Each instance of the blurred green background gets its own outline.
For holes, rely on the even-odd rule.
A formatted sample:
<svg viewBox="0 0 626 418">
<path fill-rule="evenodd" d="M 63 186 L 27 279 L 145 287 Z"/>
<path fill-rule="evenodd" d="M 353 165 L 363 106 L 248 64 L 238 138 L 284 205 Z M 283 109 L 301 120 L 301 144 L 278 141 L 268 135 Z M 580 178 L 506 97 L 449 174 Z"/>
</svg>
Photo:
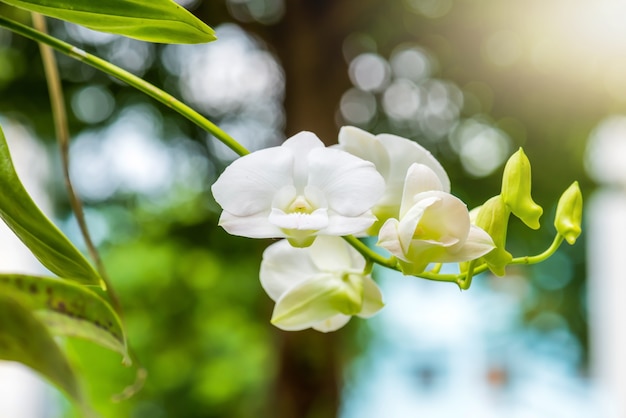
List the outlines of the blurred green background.
<svg viewBox="0 0 626 418">
<path fill-rule="evenodd" d="M 559 194 L 576 179 L 587 196 L 595 187 L 583 171 L 586 139 L 602 119 L 625 108 L 626 35 L 611 2 L 455 0 L 193 0 L 180 3 L 217 30 L 218 41 L 208 45 L 184 46 L 152 45 L 90 31 L 50 20 L 50 32 L 138 74 L 195 107 L 252 150 L 275 145 L 300 130 L 312 130 L 327 144 L 335 143 L 339 127 L 350 123 L 375 133 L 388 132 L 415 139 L 439 158 L 452 179 L 453 191 L 473 208 L 499 192 L 501 169 L 508 156 L 522 145 L 533 166 L 535 199 L 546 209 L 541 232 L 530 231 L 513 221 L 509 244 L 514 254 L 540 253 L 552 240 L 551 220 Z M 67 341 L 98 410 L 106 417 L 330 417 L 338 415 L 347 368 L 365 352 L 378 331 L 355 319 L 344 329 L 328 336 L 311 331 L 286 334 L 269 325 L 272 304 L 257 282 L 261 254 L 268 242 L 232 237 L 216 226 L 219 210 L 210 193 L 210 185 L 235 155 L 188 121 L 132 89 L 69 58 L 58 56 L 70 115 L 72 175 L 86 207 L 87 218 L 123 305 L 131 343 L 149 374 L 144 389 L 129 400 L 114 404 L 108 399 L 134 380 L 134 370 L 123 369 L 117 356 L 85 343 Z M 563 248 L 551 262 L 513 272 L 525 285 L 512 294 L 522 313 L 516 328 L 543 334 L 565 327 L 581 349 L 573 364 L 584 376 L 588 361 L 584 237 L 573 247 Z M 54 164 L 48 187 L 65 230 L 81 246 L 62 183 L 46 86 L 37 45 L 0 29 L 0 116 L 24 127 L 47 146 Z M 29 23 L 29 15 L 0 4 L 0 12 Z M 477 278 L 493 291 L 508 279 Z M 472 289 L 463 296 L 472 299 Z"/>
</svg>

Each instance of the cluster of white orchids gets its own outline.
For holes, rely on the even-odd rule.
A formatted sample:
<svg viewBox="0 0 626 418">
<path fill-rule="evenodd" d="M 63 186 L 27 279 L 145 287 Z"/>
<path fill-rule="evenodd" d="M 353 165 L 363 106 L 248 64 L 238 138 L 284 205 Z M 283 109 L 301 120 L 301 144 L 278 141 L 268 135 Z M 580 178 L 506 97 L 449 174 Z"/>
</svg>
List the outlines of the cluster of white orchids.
<svg viewBox="0 0 626 418">
<path fill-rule="evenodd" d="M 573 244 L 581 232 L 582 196 L 576 181 L 563 194 L 558 204 L 554 223 L 557 232 L 553 244 L 540 255 L 514 258 L 505 248 L 508 221 L 512 213 L 531 228 L 538 229 L 543 209 L 531 199 L 531 165 L 521 149 L 510 158 L 505 167 L 501 193 L 470 212 L 461 200 L 450 193 L 450 181 L 444 169 L 431 153 L 413 141 L 390 134 L 374 135 L 349 125 L 339 131 L 338 145 L 327 147 L 312 132 L 301 132 L 286 140 L 281 146 L 264 149 L 241 157 L 228 166 L 212 187 L 213 196 L 223 209 L 219 223 L 229 234 L 253 238 L 285 238 L 270 245 L 264 252 L 260 270 L 261 285 L 275 303 L 271 323 L 284 330 L 300 330 L 310 328 L 324 332 L 334 331 L 345 325 L 353 315 L 369 318 L 384 306 L 381 291 L 371 276 L 373 265 L 378 264 L 416 277 L 456 283 L 461 289 L 469 288 L 473 275 L 488 270 L 503 276 L 506 265 L 539 262 L 553 254 L 564 239 Z M 358 238 L 377 235 L 376 245 L 383 250 L 374 251 Z M 442 263 L 458 263 L 458 273 L 440 274 Z"/>
</svg>

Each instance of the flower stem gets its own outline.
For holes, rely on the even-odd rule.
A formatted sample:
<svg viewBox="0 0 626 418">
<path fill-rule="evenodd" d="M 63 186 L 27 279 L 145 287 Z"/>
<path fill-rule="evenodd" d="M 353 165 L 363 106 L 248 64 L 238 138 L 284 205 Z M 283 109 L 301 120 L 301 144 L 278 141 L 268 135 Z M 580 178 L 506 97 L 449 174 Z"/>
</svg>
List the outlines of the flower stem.
<svg viewBox="0 0 626 418">
<path fill-rule="evenodd" d="M 364 256 L 366 260 L 399 271 L 396 258 L 393 256 L 389 258 L 386 258 L 375 252 L 371 250 L 368 246 L 352 235 L 344 236 L 342 238 L 358 251 L 358 252 Z"/>
<path fill-rule="evenodd" d="M 465 280 L 467 274 L 476 275 L 488 270 L 487 264 L 482 264 L 476 267 L 471 271 L 461 274 L 437 274 L 430 272 L 421 273 L 415 276 L 425 279 L 437 281 L 454 282 L 458 284 L 460 288 L 464 290 L 468 288 L 470 283 Z M 515 257 L 508 265 L 531 264 L 536 264 L 545 260 L 555 253 L 563 241 L 563 237 L 557 234 L 552 243 L 546 250 L 539 254 L 533 256 Z"/>
<path fill-rule="evenodd" d="M 247 155 L 249 151 L 225 132 L 200 114 L 171 95 L 158 88 L 152 84 L 129 72 L 70 44 L 0 15 L 0 27 L 4 27 L 13 32 L 40 43 L 48 45 L 62 53 L 87 64 L 126 83 L 171 108 L 189 120 L 210 133 L 240 156 Z"/>
<path fill-rule="evenodd" d="M 87 248 L 106 287 L 106 293 L 110 300 L 113 307 L 117 313 L 121 315 L 121 306 L 118 297 L 110 283 L 105 267 L 91 238 L 85 218 L 82 203 L 76 194 L 70 179 L 69 168 L 69 132 L 61 82 L 55 57 L 52 50 L 49 46 L 39 43 L 40 50 L 49 92 L 56 136 L 59 148 L 65 185 L 68 193 L 69 200 Z M 47 30 L 45 18 L 41 14 L 32 13 L 33 24 L 40 32 L 45 34 Z"/>
<path fill-rule="evenodd" d="M 518 257 L 513 259 L 510 264 L 535 264 L 544 261 L 554 254 L 558 249 L 562 243 L 564 239 L 560 234 L 557 234 L 554 239 L 550 247 L 543 252 L 537 255 L 533 256 Z"/>
</svg>

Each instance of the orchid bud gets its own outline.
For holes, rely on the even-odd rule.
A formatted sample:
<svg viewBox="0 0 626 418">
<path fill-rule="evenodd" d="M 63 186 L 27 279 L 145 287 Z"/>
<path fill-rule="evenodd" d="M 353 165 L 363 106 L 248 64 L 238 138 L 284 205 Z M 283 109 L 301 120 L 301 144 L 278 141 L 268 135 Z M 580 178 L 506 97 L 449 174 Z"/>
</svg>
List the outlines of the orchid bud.
<svg viewBox="0 0 626 418">
<path fill-rule="evenodd" d="M 380 290 L 369 274 L 362 273 L 366 263 L 364 257 L 339 237 L 320 236 L 307 248 L 294 248 L 285 239 L 271 245 L 264 252 L 260 273 L 261 284 L 270 297 L 276 302 L 271 321 L 277 327 L 284 330 L 299 330 L 310 328 L 323 332 L 333 331 L 345 325 L 354 315 L 365 318 L 372 316 L 384 306 Z"/>
<path fill-rule="evenodd" d="M 539 220 L 543 212 L 542 208 L 534 202 L 531 196 L 531 168 L 530 163 L 521 147 L 516 153 L 511 156 L 507 162 L 504 170 L 501 195 L 505 204 L 510 208 L 511 212 L 519 218 L 529 227 L 536 230 L 540 227 Z"/>
<path fill-rule="evenodd" d="M 557 231 L 570 245 L 574 244 L 577 238 L 581 233 L 581 228 L 583 201 L 581 192 L 577 180 L 561 195 L 558 203 L 556 213 L 554 224 Z"/>
<path fill-rule="evenodd" d="M 491 251 L 482 257 L 494 274 L 502 277 L 505 273 L 505 266 L 511 262 L 512 256 L 505 248 L 508 223 L 510 212 L 503 200 L 502 196 L 498 195 L 486 201 L 482 206 L 476 217 L 476 226 L 483 228 L 492 238 L 496 248 Z"/>
</svg>

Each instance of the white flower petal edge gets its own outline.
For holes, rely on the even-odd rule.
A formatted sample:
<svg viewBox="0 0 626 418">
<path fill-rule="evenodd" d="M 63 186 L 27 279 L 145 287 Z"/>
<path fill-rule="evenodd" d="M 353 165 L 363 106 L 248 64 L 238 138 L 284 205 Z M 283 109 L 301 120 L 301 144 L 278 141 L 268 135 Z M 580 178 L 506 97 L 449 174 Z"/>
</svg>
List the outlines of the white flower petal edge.
<svg viewBox="0 0 626 418">
<path fill-rule="evenodd" d="M 351 317 L 351 316 L 347 315 L 339 314 L 320 322 L 311 327 L 318 331 L 326 333 L 338 330 L 344 326 L 348 323 Z"/>
<path fill-rule="evenodd" d="M 212 187 L 214 197 L 224 210 L 220 218 L 220 225 L 230 234 L 254 238 L 275 238 L 286 237 L 292 245 L 300 247 L 311 245 L 317 235 L 338 235 L 361 234 L 377 220 L 370 210 L 384 192 L 384 180 L 376 170 L 374 164 L 338 149 L 326 148 L 312 132 L 301 132 L 285 141 L 284 145 L 255 152 L 240 158 L 228 166 Z"/>
<path fill-rule="evenodd" d="M 211 188 L 216 200 L 226 212 L 238 217 L 249 216 L 268 211 L 271 206 L 274 195 L 282 188 L 292 183 L 291 177 L 294 155 L 280 147 L 274 147 L 252 153 L 236 160 L 228 166 Z"/>
<path fill-rule="evenodd" d="M 380 229 L 378 245 L 386 249 L 400 260 L 404 274 L 418 274 L 424 271 L 429 263 L 464 262 L 483 256 L 495 247 L 492 239 L 485 231 L 471 224 L 469 213 L 465 204 L 453 195 L 440 190 L 424 191 L 431 187 L 435 187 L 437 180 L 435 173 L 428 173 L 429 167 L 414 163 L 408 170 L 403 194 L 400 219 L 388 219 Z"/>
<path fill-rule="evenodd" d="M 310 328 L 323 332 L 334 331 L 347 323 L 352 315 L 364 317 L 372 316 L 384 306 L 379 288 L 369 276 L 362 273 L 365 261 L 360 254 L 339 237 L 321 236 L 308 248 L 292 248 L 287 241 L 283 240 L 269 246 L 264 253 L 260 271 L 260 279 L 263 288 L 276 303 L 272 316 L 272 324 L 284 330 L 299 330 Z"/>
<path fill-rule="evenodd" d="M 368 231 L 371 235 L 375 235 L 382 222 L 389 218 L 398 217 L 401 198 L 408 168 L 414 163 L 418 163 L 428 167 L 437 179 L 442 191 L 450 192 L 450 181 L 444 169 L 438 161 L 434 158 L 430 152 L 415 142 L 398 136 L 387 134 L 374 135 L 355 127 L 345 126 L 340 130 L 338 139 L 339 143 L 337 147 L 365 160 L 372 161 L 385 180 L 385 193 L 373 209 L 373 213 L 378 217 L 380 222 Z"/>
</svg>

